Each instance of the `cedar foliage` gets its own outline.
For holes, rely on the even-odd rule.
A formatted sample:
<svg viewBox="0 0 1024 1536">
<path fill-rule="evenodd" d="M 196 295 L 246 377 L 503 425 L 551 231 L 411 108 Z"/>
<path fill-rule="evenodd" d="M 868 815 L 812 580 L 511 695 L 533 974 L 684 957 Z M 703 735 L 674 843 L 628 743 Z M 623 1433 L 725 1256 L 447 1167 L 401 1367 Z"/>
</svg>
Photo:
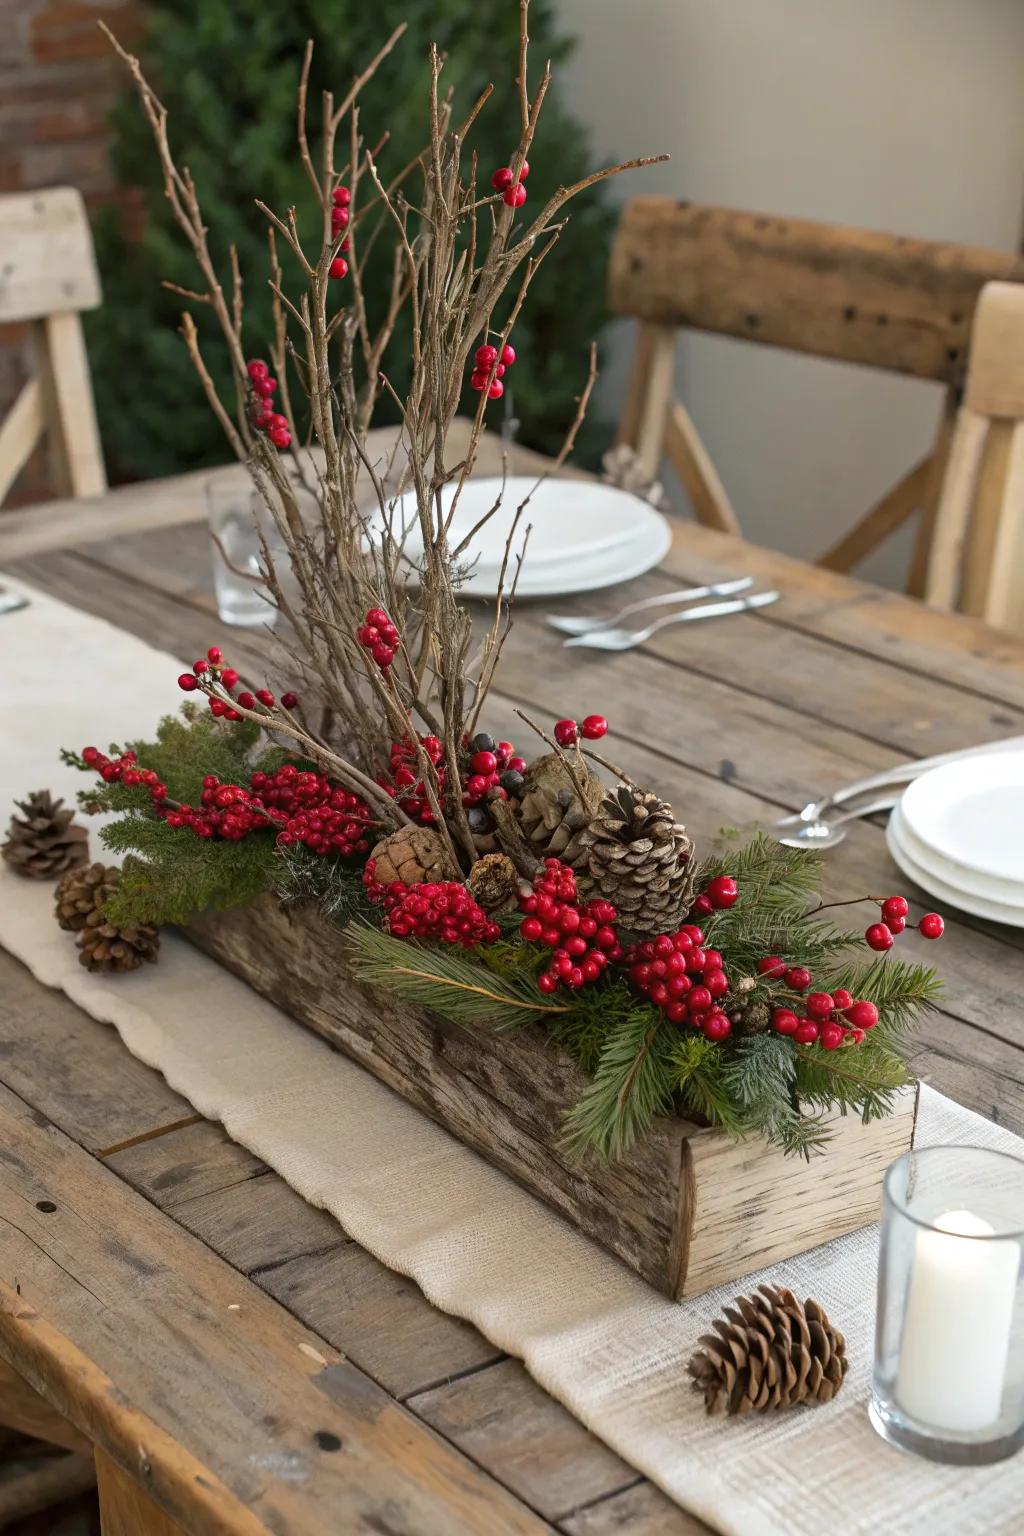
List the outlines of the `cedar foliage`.
<svg viewBox="0 0 1024 1536">
<path fill-rule="evenodd" d="M 368 9 L 349 0 L 268 0 L 242 8 L 228 0 L 166 0 L 149 6 L 141 59 L 170 112 L 172 141 L 195 178 L 208 219 L 213 256 L 225 271 L 228 239 L 236 241 L 242 270 L 250 274 L 246 297 L 248 355 L 266 355 L 270 326 L 269 292 L 254 276 L 266 270 L 266 222 L 253 205 L 257 196 L 281 211 L 295 205 L 303 239 L 320 218 L 294 149 L 296 88 L 306 38 L 315 39 L 309 98 L 314 132 L 323 88 L 346 87 L 400 21 L 408 22 L 408 34 L 361 96 L 361 122 L 369 143 L 391 133 L 379 160 L 385 179 L 420 151 L 427 136 L 428 43 L 447 53 L 444 80 L 465 108 L 492 79 L 496 88 L 473 132 L 483 179 L 507 161 L 521 131 L 514 79 L 519 13 L 514 0 L 436 0 L 428 7 L 410 7 L 407 0 L 382 0 Z M 163 279 L 194 288 L 193 257 L 172 222 L 146 121 L 128 95 L 113 112 L 112 158 L 120 184 L 140 189 L 145 217 L 140 241 L 129 243 L 113 210 L 101 217 L 95 237 L 106 302 L 84 319 L 106 454 L 114 478 L 142 478 L 224 461 L 224 436 L 206 403 L 178 331 L 184 301 L 160 286 Z M 604 188 L 594 187 L 577 198 L 557 256 L 539 274 L 516 326 L 515 410 L 523 443 L 554 454 L 572 420 L 589 344 L 605 324 L 604 284 L 611 220 Z M 539 206 L 559 184 L 570 184 L 592 169 L 584 131 L 566 107 L 559 80 L 573 43 L 557 30 L 553 0 L 532 0 L 529 23 L 533 57 L 552 60 L 555 74 L 531 153 L 530 202 Z M 385 356 L 385 368 L 400 398 L 404 398 L 410 341 L 407 315 Z M 365 276 L 371 320 L 383 309 L 390 277 L 390 262 Z M 227 362 L 215 340 L 203 349 L 223 396 L 231 398 Z M 214 339 L 213 319 L 196 306 L 201 342 Z M 466 407 L 472 411 L 477 399 L 467 387 Z M 590 423 L 592 442 L 599 441 L 600 427 Z"/>
</svg>

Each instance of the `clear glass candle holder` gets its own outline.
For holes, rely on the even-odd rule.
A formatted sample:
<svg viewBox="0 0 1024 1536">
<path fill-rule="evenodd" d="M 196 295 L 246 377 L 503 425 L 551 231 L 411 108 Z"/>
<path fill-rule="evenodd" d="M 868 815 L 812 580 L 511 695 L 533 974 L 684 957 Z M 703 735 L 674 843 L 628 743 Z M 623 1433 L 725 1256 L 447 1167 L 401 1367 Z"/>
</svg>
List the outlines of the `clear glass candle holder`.
<svg viewBox="0 0 1024 1536">
<path fill-rule="evenodd" d="M 1005 1459 L 1024 1446 L 1024 1159 L 974 1146 L 932 1147 L 905 1154 L 888 1168 L 884 1182 L 878 1286 L 874 1375 L 869 1413 L 876 1430 L 890 1443 L 934 1460 L 959 1464 L 981 1464 Z"/>
<path fill-rule="evenodd" d="M 212 476 L 207 483 L 207 497 L 213 581 L 219 616 L 227 624 L 243 627 L 274 626 L 278 613 L 271 603 L 263 576 L 261 535 L 267 541 L 276 562 L 283 555 L 283 546 L 271 513 L 246 475 Z"/>
</svg>

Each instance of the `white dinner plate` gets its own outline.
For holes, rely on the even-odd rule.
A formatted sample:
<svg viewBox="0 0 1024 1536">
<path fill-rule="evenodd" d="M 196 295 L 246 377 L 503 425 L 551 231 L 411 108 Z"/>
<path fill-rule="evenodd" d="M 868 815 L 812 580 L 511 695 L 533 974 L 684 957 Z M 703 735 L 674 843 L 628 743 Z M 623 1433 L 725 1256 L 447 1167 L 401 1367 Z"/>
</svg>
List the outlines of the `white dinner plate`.
<svg viewBox="0 0 1024 1536">
<path fill-rule="evenodd" d="M 642 537 L 632 541 L 626 546 L 607 550 L 591 557 L 582 556 L 551 568 L 531 566 L 531 548 L 527 549 L 523 571 L 517 590 L 517 599 L 533 599 L 590 592 L 632 580 L 661 563 L 672 544 L 670 524 L 659 514 L 655 514 L 658 521 L 645 531 Z M 493 598 L 497 592 L 497 574 L 474 571 L 460 589 L 476 599 Z"/>
<path fill-rule="evenodd" d="M 898 818 L 897 837 L 905 850 L 918 866 L 950 887 L 981 899 L 1024 910 L 1024 883 L 999 879 L 955 863 L 922 842 L 910 828 L 901 813 Z"/>
<path fill-rule="evenodd" d="M 1010 926 L 1024 928 L 1024 911 L 982 898 L 951 886 L 922 868 L 907 850 L 900 838 L 901 825 L 900 810 L 898 805 L 893 811 L 886 826 L 886 840 L 891 857 L 904 874 L 927 892 L 954 907 L 973 915 Z"/>
<path fill-rule="evenodd" d="M 956 760 L 929 771 L 909 785 L 901 800 L 902 818 L 915 838 L 956 867 L 1015 884 L 1024 883 L 1024 751 L 1017 750 Z"/>
<path fill-rule="evenodd" d="M 536 487 L 536 477 L 486 477 L 467 481 L 459 495 L 449 539 L 453 547 L 475 528 L 500 496 L 502 505 L 475 534 L 467 555 L 476 557 L 479 567 L 499 569 L 519 505 L 529 496 L 528 504 L 520 519 L 517 541 L 530 525 L 529 564 L 534 568 L 569 561 L 628 544 L 664 520 L 643 500 L 618 488 L 587 480 L 549 479 Z M 408 492 L 396 504 L 395 528 L 409 527 L 405 553 L 415 562 L 422 554 L 415 493 Z M 450 507 L 457 487 L 449 484 L 441 493 L 442 513 Z"/>
</svg>

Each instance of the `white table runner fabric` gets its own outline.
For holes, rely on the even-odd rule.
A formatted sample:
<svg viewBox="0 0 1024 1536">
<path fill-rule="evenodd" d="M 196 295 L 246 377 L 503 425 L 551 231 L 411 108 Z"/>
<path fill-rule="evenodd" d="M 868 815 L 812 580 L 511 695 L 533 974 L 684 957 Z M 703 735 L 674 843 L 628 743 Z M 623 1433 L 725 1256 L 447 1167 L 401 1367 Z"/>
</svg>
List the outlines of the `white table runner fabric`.
<svg viewBox="0 0 1024 1536">
<path fill-rule="evenodd" d="M 159 965 L 109 980 L 79 967 L 74 943 L 52 920 L 52 887 L 19 878 L 3 867 L 0 877 L 0 944 L 98 1020 L 113 1024 L 132 1053 L 160 1071 L 171 1086 L 279 1173 L 310 1202 L 331 1212 L 353 1238 L 386 1265 L 413 1278 L 435 1306 L 473 1322 L 496 1346 L 522 1359 L 535 1378 L 611 1447 L 683 1506 L 730 1536 L 887 1535 L 1007 1536 L 1024 1530 L 1024 1455 L 990 1469 L 943 1468 L 891 1450 L 870 1429 L 865 1408 L 871 1369 L 877 1229 L 866 1229 L 750 1277 L 743 1290 L 765 1278 L 819 1299 L 848 1339 L 852 1368 L 841 1396 L 830 1406 L 741 1420 L 708 1419 L 683 1370 L 698 1336 L 738 1288 L 729 1287 L 679 1305 L 663 1298 L 514 1183 L 367 1074 L 172 934 L 165 935 Z M 24 587 L 31 606 L 0 621 L 0 815 L 5 821 L 12 797 L 43 786 L 71 797 L 86 779 L 59 762 L 58 749 L 143 737 L 180 702 L 178 662 L 107 624 Z M 961 1142 L 1022 1151 L 1022 1141 L 926 1088 L 921 1099 L 920 1144 Z"/>
</svg>

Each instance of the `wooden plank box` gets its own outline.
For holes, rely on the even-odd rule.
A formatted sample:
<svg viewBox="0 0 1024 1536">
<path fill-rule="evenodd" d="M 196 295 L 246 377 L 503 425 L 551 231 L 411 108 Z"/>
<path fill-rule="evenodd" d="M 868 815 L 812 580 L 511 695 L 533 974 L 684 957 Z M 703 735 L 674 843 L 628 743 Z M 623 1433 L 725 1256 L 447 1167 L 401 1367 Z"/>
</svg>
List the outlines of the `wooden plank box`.
<svg viewBox="0 0 1024 1536">
<path fill-rule="evenodd" d="M 879 1213 L 882 1174 L 888 1164 L 913 1144 L 917 1088 L 904 1090 L 894 1115 L 866 1126 L 853 1117 L 838 1118 L 827 1150 L 810 1161 L 786 1157 L 759 1140 L 741 1142 L 678 1118 L 664 1118 L 626 1158 L 614 1164 L 573 1160 L 558 1149 L 562 1113 L 577 1097 L 586 1081 L 576 1063 L 547 1044 L 541 1025 L 501 1035 L 453 1023 L 351 980 L 343 933 L 307 909 L 284 908 L 267 895 L 248 908 L 195 919 L 185 931 L 191 941 L 471 1146 L 671 1298 L 691 1296 L 875 1221 Z"/>
</svg>

